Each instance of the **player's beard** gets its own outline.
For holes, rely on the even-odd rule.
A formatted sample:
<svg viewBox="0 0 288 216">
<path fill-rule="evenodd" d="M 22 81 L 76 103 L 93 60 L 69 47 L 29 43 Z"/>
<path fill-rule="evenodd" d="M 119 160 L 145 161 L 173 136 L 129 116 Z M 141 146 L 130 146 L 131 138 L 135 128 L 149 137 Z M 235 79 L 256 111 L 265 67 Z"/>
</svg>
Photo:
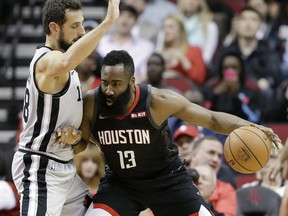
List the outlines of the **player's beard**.
<svg viewBox="0 0 288 216">
<path fill-rule="evenodd" d="M 105 109 L 105 113 L 109 114 L 107 115 L 119 116 L 123 115 L 127 110 L 127 104 L 129 101 L 131 97 L 130 89 L 131 89 L 130 85 L 128 84 L 126 89 L 124 92 L 117 96 L 108 96 L 103 93 L 101 86 L 100 85 L 99 97 L 99 101 L 104 105 Z M 106 102 L 106 98 L 113 100 L 113 104 L 110 106 L 108 106 Z"/>
<path fill-rule="evenodd" d="M 58 42 L 57 40 L 58 44 L 58 47 L 66 52 L 72 44 L 72 43 L 67 42 L 64 38 L 64 35 L 62 31 L 61 30 L 59 37 Z"/>
</svg>

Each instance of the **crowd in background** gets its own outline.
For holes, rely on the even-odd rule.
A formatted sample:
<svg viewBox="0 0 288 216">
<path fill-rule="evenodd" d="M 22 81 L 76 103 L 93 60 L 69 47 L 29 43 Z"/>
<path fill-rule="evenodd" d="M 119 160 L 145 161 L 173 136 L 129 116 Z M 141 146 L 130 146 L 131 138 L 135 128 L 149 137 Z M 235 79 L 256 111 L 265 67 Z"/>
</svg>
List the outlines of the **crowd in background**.
<svg viewBox="0 0 288 216">
<path fill-rule="evenodd" d="M 102 38 L 96 50 L 83 62 L 77 68 L 82 85 L 83 93 L 100 85 L 100 67 L 103 56 L 113 49 L 126 49 L 135 61 L 135 75 L 137 84 L 147 83 L 159 88 L 167 88 L 180 93 L 193 102 L 212 110 L 230 113 L 256 123 L 275 122 L 288 122 L 288 2 L 284 0 L 177 0 L 123 0 L 120 10 L 120 16 L 110 32 Z M 211 207 L 215 215 L 234 216 L 245 206 L 243 195 L 235 181 L 237 174 L 228 167 L 223 159 L 223 145 L 225 137 L 200 128 L 195 127 L 175 118 L 169 118 L 169 124 L 173 138 L 179 149 L 179 154 L 183 159 L 194 183 L 198 186 L 200 191 Z M 91 194 L 96 194 L 99 182 L 105 171 L 105 161 L 99 148 L 91 143 L 86 150 L 75 157 L 75 161 L 78 174 L 86 184 Z M 265 211 L 270 215 L 279 215 L 282 198 L 287 201 L 287 195 L 285 183 L 286 172 L 280 173 L 275 182 L 270 182 L 263 168 L 256 176 L 256 181 L 242 186 L 241 191 L 249 187 L 259 191 L 260 197 L 263 187 L 268 190 L 268 197 L 276 196 L 279 202 L 273 204 L 274 208 L 267 209 L 269 204 L 264 205 L 259 211 Z M 0 216 L 3 209 L 18 209 L 18 197 L 11 182 L 11 173 L 7 170 L 12 162 L 9 158 L 17 148 L 18 134 L 11 142 L 10 148 L 6 150 L 10 154 L 0 154 L 1 177 L 5 180 L 0 180 Z M 85 20 L 83 26 L 87 32 L 99 24 L 95 20 Z M 12 202 L 2 203 L 1 195 L 5 188 L 5 196 L 11 196 L 6 200 Z M 147 210 L 140 215 L 154 215 L 151 211 Z M 100 6 L 105 6 L 105 1 L 95 1 Z M 266 201 L 265 194 L 262 198 L 262 202 Z M 250 190 L 244 197 L 249 197 Z M 277 150 L 272 158 L 277 155 Z M 5 166 L 6 172 L 2 172 Z"/>
</svg>

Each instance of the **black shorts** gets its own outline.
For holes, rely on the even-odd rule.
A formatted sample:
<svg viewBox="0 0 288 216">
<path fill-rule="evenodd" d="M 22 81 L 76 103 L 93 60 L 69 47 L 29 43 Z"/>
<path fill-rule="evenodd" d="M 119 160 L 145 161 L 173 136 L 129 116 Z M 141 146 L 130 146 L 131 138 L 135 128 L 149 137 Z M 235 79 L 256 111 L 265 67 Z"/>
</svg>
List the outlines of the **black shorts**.
<svg viewBox="0 0 288 216">
<path fill-rule="evenodd" d="M 211 215 L 207 210 L 209 207 L 199 192 L 198 188 L 193 183 L 185 171 L 181 175 L 177 174 L 176 181 L 174 177 L 170 175 L 165 177 L 165 184 L 163 184 L 163 179 L 159 182 L 157 190 L 156 189 L 155 180 L 150 191 L 146 181 L 143 181 L 143 190 L 140 190 L 133 185 L 125 185 L 120 183 L 114 179 L 108 178 L 106 177 L 102 179 L 98 192 L 93 198 L 94 208 L 101 208 L 107 211 L 112 215 L 129 216 L 138 216 L 140 212 L 147 208 L 151 209 L 155 216 L 189 216 L 200 211 L 200 206 L 202 211 L 204 210 L 208 214 L 198 214 L 201 215 Z M 170 185 L 166 182 L 171 181 Z M 132 188 L 135 187 L 135 190 Z"/>
</svg>

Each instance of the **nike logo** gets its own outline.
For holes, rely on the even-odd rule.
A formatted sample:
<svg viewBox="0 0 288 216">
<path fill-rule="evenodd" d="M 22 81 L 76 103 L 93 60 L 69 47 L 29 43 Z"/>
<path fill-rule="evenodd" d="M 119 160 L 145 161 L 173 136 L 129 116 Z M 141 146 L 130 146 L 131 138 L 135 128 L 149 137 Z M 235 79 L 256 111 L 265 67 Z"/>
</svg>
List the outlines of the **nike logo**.
<svg viewBox="0 0 288 216">
<path fill-rule="evenodd" d="M 103 116 L 101 113 L 99 116 L 99 119 L 105 119 L 111 117 L 109 116 Z"/>
</svg>

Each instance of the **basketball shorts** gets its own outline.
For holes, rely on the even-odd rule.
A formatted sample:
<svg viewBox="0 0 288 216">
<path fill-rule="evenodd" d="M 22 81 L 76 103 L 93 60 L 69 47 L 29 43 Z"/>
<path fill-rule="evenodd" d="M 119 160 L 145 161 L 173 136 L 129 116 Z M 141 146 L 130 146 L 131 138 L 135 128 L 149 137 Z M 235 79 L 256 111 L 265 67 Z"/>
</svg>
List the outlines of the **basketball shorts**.
<svg viewBox="0 0 288 216">
<path fill-rule="evenodd" d="M 93 198 L 93 208 L 90 206 L 85 216 L 94 216 L 96 211 L 99 216 L 102 216 L 99 208 L 109 213 L 103 213 L 103 215 L 120 216 L 138 216 L 140 212 L 148 208 L 150 208 L 155 216 L 190 216 L 194 215 L 201 216 L 213 216 L 207 204 L 199 192 L 196 186 L 193 184 L 191 179 L 183 179 L 175 184 L 175 182 L 168 186 L 162 187 L 160 182 L 158 190 L 152 191 L 146 191 L 138 192 L 132 188 L 123 187 L 123 185 L 116 181 L 111 181 L 106 178 L 103 178 L 98 191 Z"/>
<path fill-rule="evenodd" d="M 76 169 L 73 160 L 67 162 L 51 159 L 51 157 L 41 156 L 39 154 L 29 153 L 25 153 L 18 151 L 15 154 L 13 159 L 12 170 L 13 179 L 18 191 L 21 195 L 20 202 L 20 210 L 21 216 L 32 216 L 37 215 L 46 216 L 50 215 L 57 216 L 80 216 L 85 214 L 86 208 L 83 204 L 85 197 L 88 193 L 87 188 L 82 180 L 76 173 Z"/>
</svg>

